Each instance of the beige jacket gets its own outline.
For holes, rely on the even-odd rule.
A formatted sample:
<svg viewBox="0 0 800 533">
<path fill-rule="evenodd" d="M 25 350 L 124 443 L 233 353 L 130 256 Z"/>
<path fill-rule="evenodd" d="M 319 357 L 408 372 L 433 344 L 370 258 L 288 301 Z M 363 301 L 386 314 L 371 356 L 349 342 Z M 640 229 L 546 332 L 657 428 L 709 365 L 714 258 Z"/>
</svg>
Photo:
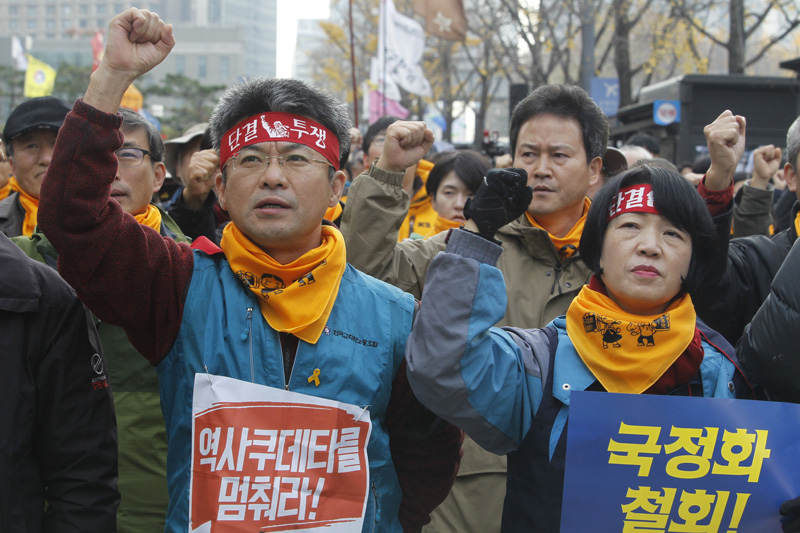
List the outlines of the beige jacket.
<svg viewBox="0 0 800 533">
<path fill-rule="evenodd" d="M 395 238 L 409 206 L 408 196 L 402 189 L 402 173 L 391 173 L 375 168 L 374 164 L 351 184 L 341 229 L 346 241 L 348 262 L 358 269 L 393 285 L 420 298 L 430 262 L 437 253 L 444 250 L 447 231 L 424 240 L 406 240 L 398 243 Z M 498 230 L 496 237 L 502 244 L 504 251 L 498 263 L 506 282 L 508 305 L 505 317 L 498 325 L 526 328 L 541 328 L 558 316 L 564 314 L 572 300 L 588 280 L 592 273 L 580 259 L 578 252 L 562 263 L 555 247 L 545 231 L 531 226 L 526 217 L 522 217 Z"/>
</svg>

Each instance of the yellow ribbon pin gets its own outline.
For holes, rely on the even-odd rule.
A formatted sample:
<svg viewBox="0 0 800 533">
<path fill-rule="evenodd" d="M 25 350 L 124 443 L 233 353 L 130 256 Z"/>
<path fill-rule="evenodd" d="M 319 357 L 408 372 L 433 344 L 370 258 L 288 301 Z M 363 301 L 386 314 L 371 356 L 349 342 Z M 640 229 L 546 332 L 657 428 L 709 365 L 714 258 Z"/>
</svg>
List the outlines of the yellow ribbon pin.
<svg viewBox="0 0 800 533">
<path fill-rule="evenodd" d="M 313 381 L 315 385 L 317 388 L 320 384 L 319 376 L 320 374 L 320 369 L 316 368 L 310 377 L 308 379 L 309 384 Z"/>
</svg>

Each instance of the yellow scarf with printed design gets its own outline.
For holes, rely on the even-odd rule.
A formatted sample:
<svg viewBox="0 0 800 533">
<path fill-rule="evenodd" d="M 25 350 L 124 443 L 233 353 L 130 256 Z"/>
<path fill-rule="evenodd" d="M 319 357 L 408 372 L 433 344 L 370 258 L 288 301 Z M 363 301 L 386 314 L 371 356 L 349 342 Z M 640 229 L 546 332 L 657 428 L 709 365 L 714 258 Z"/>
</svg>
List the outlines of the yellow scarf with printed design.
<svg viewBox="0 0 800 533">
<path fill-rule="evenodd" d="M 696 313 L 688 293 L 671 304 L 662 315 L 644 316 L 632 315 L 624 311 L 609 297 L 585 285 L 569 307 L 566 316 L 567 333 L 581 359 L 607 391 L 639 394 L 651 387 L 673 364 L 682 355 L 694 338 L 696 322 Z"/>
<path fill-rule="evenodd" d="M 220 245 L 234 273 L 258 299 L 262 314 L 270 326 L 277 331 L 290 333 L 311 344 L 316 343 L 321 336 L 335 301 L 346 264 L 346 252 L 343 236 L 335 227 L 322 225 L 322 244 L 291 263 L 283 265 L 276 261 L 244 235 L 232 222 L 225 227 Z"/>
<path fill-rule="evenodd" d="M 570 257 L 577 251 L 586 220 L 588 211 L 592 201 L 587 197 L 584 201 L 584 207 L 581 217 L 566 235 L 562 237 L 557 237 L 547 232 L 550 238 L 559 253 L 561 261 L 563 261 Z M 546 231 L 530 214 L 526 212 L 526 216 L 530 224 L 534 227 L 542 229 Z"/>
</svg>

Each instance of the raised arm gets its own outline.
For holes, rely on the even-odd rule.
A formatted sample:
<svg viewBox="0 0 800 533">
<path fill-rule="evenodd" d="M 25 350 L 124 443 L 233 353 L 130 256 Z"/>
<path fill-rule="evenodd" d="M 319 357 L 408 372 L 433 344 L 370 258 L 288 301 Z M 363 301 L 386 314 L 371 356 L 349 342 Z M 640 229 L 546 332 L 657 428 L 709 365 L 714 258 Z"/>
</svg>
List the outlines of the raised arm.
<svg viewBox="0 0 800 533">
<path fill-rule="evenodd" d="M 173 345 L 180 323 L 184 294 L 190 280 L 193 262 L 191 250 L 138 223 L 110 198 L 111 186 L 116 177 L 117 163 L 114 151 L 122 145 L 121 116 L 116 113 L 123 93 L 133 79 L 161 62 L 174 44 L 171 26 L 167 26 L 152 12 L 132 8 L 112 19 L 105 54 L 99 68 L 93 74 L 84 101 L 78 100 L 61 128 L 48 172 L 42 184 L 38 223 L 59 254 L 59 270 L 85 303 L 104 321 L 124 327 L 137 350 L 154 363 L 160 361 Z"/>
<path fill-rule="evenodd" d="M 461 428 L 485 449 L 501 455 L 515 450 L 528 432 L 541 395 L 542 367 L 549 355 L 541 330 L 530 332 L 492 327 L 505 313 L 506 293 L 502 275 L 494 266 L 502 251 L 502 247 L 492 241 L 495 230 L 526 211 L 532 192 L 526 185 L 526 173 L 512 169 L 492 171 L 476 194 L 484 215 L 475 219 L 480 235 L 459 229 L 452 232 L 445 252 L 434 259 L 431 265 L 429 277 L 406 349 L 409 382 L 417 398 L 435 413 Z"/>
<path fill-rule="evenodd" d="M 443 238 L 397 242 L 400 227 L 408 211 L 409 199 L 403 188 L 404 169 L 416 165 L 433 143 L 433 135 L 423 122 L 402 122 L 398 121 L 388 127 L 382 156 L 368 170 L 356 179 L 350 187 L 341 225 L 341 229 L 346 241 L 348 262 L 360 270 L 409 292 L 420 298 L 428 266 L 435 254 L 444 249 Z"/>
<path fill-rule="evenodd" d="M 714 122 L 704 127 L 704 131 L 711 160 L 711 165 L 704 179 L 704 184 L 709 190 L 716 191 L 727 189 L 731 185 L 734 173 L 744 151 L 745 141 L 746 120 L 743 116 L 735 115 L 726 109 Z"/>
<path fill-rule="evenodd" d="M 754 170 L 751 179 L 747 180 L 737 196 L 734 208 L 734 216 L 733 237 L 744 237 L 752 235 L 770 235 L 771 214 L 772 210 L 774 188 L 770 185 L 770 179 L 780 169 L 781 155 L 781 149 L 772 145 L 765 145 L 757 148 L 753 153 Z"/>
</svg>

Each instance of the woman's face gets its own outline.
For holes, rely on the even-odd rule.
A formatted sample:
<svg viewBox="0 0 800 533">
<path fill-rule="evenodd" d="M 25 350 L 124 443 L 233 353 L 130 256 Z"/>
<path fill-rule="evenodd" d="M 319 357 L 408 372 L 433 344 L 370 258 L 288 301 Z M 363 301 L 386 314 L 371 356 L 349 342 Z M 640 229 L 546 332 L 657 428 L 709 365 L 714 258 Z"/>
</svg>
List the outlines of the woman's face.
<svg viewBox="0 0 800 533">
<path fill-rule="evenodd" d="M 452 171 L 444 177 L 440 183 L 435 196 L 432 200 L 432 205 L 440 217 L 453 221 L 466 222 L 463 212 L 463 209 L 467 199 L 473 197 L 473 193 L 469 190 L 462 180 L 458 177 L 455 171 Z"/>
<path fill-rule="evenodd" d="M 638 315 L 657 315 L 663 313 L 671 301 L 681 290 L 682 280 L 687 275 L 692 255 L 692 245 L 690 235 L 674 226 L 667 218 L 657 214 L 632 212 L 619 215 L 610 222 L 604 237 L 600 265 L 602 269 L 602 279 L 606 286 L 609 296 L 626 312 Z"/>
</svg>

